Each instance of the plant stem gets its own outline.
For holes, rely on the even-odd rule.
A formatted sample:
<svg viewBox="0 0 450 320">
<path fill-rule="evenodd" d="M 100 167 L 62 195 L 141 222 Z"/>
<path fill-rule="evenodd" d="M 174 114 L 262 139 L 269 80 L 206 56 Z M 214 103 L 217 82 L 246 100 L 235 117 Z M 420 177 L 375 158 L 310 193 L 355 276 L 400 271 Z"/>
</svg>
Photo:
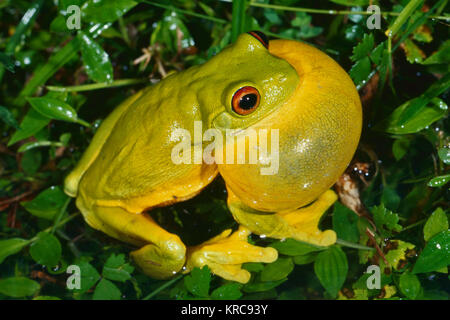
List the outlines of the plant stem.
<svg viewBox="0 0 450 320">
<path fill-rule="evenodd" d="M 51 91 L 66 92 L 78 92 L 95 90 L 107 88 L 111 88 L 115 87 L 132 85 L 142 83 L 148 82 L 148 79 L 122 79 L 114 81 L 108 83 L 97 83 L 81 85 L 63 87 L 55 86 L 46 86 L 47 89 Z"/>
<path fill-rule="evenodd" d="M 53 229 L 51 228 L 58 228 L 63 225 L 67 223 L 79 215 L 80 215 L 80 212 L 77 212 L 72 214 L 55 224 L 55 225 L 45 229 L 43 232 L 49 232 Z M 39 238 L 36 236 L 30 239 L 29 239 L 27 244 L 29 244 L 37 240 Z"/>
<path fill-rule="evenodd" d="M 411 229 L 424 223 L 428 220 L 427 219 L 423 219 L 419 221 L 405 227 L 400 231 L 403 232 L 407 230 Z"/>
<path fill-rule="evenodd" d="M 244 29 L 245 23 L 245 13 L 247 2 L 247 0 L 233 0 L 232 5 L 232 20 L 231 25 L 232 23 L 231 36 L 231 42 L 235 42 L 239 35 L 245 31 Z"/>
<path fill-rule="evenodd" d="M 69 196 L 64 203 L 55 219 L 54 224 L 50 232 L 52 234 L 54 233 L 56 229 L 59 222 L 66 211 L 69 204 L 71 200 L 71 199 Z"/>
<path fill-rule="evenodd" d="M 372 15 L 374 12 L 360 11 L 338 10 L 314 9 L 310 8 L 294 7 L 267 4 L 255 2 L 250 2 L 249 6 L 268 8 L 275 10 L 302 12 L 311 13 L 333 15 Z M 431 19 L 448 20 L 450 19 L 450 17 L 444 16 L 438 16 L 434 15 L 427 17 Z M 401 14 L 398 12 L 380 12 L 381 15 L 394 16 L 398 16 Z"/>
<path fill-rule="evenodd" d="M 227 23 L 227 20 L 222 19 L 205 15 L 190 11 L 177 8 L 173 6 L 160 4 L 161 3 L 157 3 L 150 1 L 141 1 L 141 2 L 157 7 L 165 9 L 174 11 L 175 12 L 184 14 L 204 19 L 223 24 Z"/>
<path fill-rule="evenodd" d="M 340 239 L 337 239 L 335 243 L 343 246 L 352 248 L 362 250 L 374 250 L 374 248 L 373 248 L 355 243 Z"/>
<path fill-rule="evenodd" d="M 161 291 L 165 289 L 173 284 L 179 280 L 185 275 L 181 274 L 176 277 L 166 282 L 161 286 L 156 289 L 150 293 L 150 294 L 143 298 L 143 300 L 148 300 L 150 299 Z"/>
</svg>

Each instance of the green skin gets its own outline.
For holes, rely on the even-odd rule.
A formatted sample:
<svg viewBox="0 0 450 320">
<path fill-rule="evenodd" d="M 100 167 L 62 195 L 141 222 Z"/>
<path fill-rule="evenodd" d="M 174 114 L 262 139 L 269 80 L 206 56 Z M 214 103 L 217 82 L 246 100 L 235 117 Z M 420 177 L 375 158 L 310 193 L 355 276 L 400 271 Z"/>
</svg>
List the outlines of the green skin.
<svg viewBox="0 0 450 320">
<path fill-rule="evenodd" d="M 180 142 L 172 137 L 175 129 L 187 129 L 193 137 L 194 121 L 202 121 L 203 132 L 212 127 L 224 131 L 228 129 L 245 129 L 255 125 L 286 103 L 299 85 L 299 74 L 290 63 L 273 55 L 256 38 L 243 33 L 234 44 L 228 47 L 204 64 L 170 75 L 157 84 L 142 90 L 122 103 L 103 122 L 75 169 L 70 173 L 65 182 L 65 192 L 72 197 L 78 197 L 76 203 L 89 225 L 113 237 L 141 247 L 130 255 L 144 273 L 156 278 L 167 278 L 180 271 L 189 272 L 193 267 L 207 265 L 218 275 L 224 278 L 244 283 L 249 280 L 250 274 L 241 268 L 243 262 L 271 262 L 277 259 L 277 252 L 272 248 L 262 248 L 248 244 L 247 238 L 250 233 L 263 234 L 277 238 L 291 237 L 308 242 L 307 231 L 293 227 L 299 224 L 315 225 L 311 237 L 317 236 L 317 225 L 321 215 L 336 199 L 335 193 L 325 192 L 313 205 L 299 211 L 304 212 L 300 219 L 296 209 L 278 214 L 262 215 L 244 203 L 228 188 L 229 194 L 228 205 L 234 217 L 241 225 L 238 231 L 230 235 L 230 230 L 196 247 L 186 248 L 178 236 L 167 232 L 154 222 L 144 211 L 154 207 L 166 205 L 188 199 L 196 195 L 213 180 L 220 170 L 216 164 L 189 164 L 177 165 L 172 162 L 171 155 L 172 149 Z M 245 116 L 240 116 L 233 111 L 230 103 L 235 92 L 243 86 L 254 86 L 260 94 L 260 104 L 254 112 Z M 336 237 L 325 231 L 320 237 L 329 239 L 315 244 L 333 243 Z"/>
</svg>

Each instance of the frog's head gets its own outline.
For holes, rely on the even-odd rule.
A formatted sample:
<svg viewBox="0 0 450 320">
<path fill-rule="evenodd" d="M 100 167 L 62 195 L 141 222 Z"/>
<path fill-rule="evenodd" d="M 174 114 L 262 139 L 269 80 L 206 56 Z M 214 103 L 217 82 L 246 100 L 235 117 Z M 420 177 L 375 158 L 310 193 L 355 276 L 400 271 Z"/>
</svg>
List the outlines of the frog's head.
<svg viewBox="0 0 450 320">
<path fill-rule="evenodd" d="M 227 114 L 218 114 L 214 120 L 218 123 L 227 123 L 225 119 L 239 119 L 246 125 L 253 123 L 235 137 L 241 141 L 250 136 L 251 130 L 259 134 L 264 130 L 267 135 L 266 143 L 260 140 L 255 148 L 247 144 L 244 164 L 229 163 L 219 164 L 219 171 L 231 191 L 246 205 L 261 211 L 275 212 L 297 208 L 310 203 L 334 184 L 345 169 L 352 158 L 358 144 L 362 126 L 362 112 L 360 99 L 354 84 L 348 75 L 335 61 L 319 50 L 302 42 L 287 40 L 274 40 L 269 43 L 269 52 L 264 51 L 262 46 L 258 47 L 258 53 L 249 54 L 249 59 L 242 58 L 246 63 L 239 68 L 244 81 L 225 94 L 228 103 L 234 92 L 248 81 L 252 81 L 263 97 L 258 108 L 249 115 L 237 116 L 227 109 Z M 238 51 L 246 43 L 251 47 L 258 45 L 258 41 L 248 36 L 240 38 L 236 46 L 229 49 Z M 257 163 L 249 163 L 249 154 L 258 149 Z M 284 82 L 279 81 L 281 75 L 286 78 Z M 261 152 L 264 148 L 268 153 Z M 258 118 L 254 123 L 253 117 Z"/>
<path fill-rule="evenodd" d="M 239 36 L 235 43 L 227 47 L 198 69 L 195 78 L 191 83 L 191 87 L 195 90 L 203 116 L 203 121 L 207 123 L 206 127 L 222 130 L 229 129 L 244 129 L 261 120 L 278 108 L 292 95 L 299 81 L 298 73 L 288 62 L 271 54 L 268 47 L 269 43 L 265 35 L 257 31 L 252 31 Z"/>
</svg>

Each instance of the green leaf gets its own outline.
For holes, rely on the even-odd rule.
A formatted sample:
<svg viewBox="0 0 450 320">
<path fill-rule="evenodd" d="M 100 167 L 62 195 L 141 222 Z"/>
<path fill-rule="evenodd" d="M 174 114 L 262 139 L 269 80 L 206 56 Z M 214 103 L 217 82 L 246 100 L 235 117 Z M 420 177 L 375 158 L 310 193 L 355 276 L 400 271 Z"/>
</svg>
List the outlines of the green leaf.
<svg viewBox="0 0 450 320">
<path fill-rule="evenodd" d="M 17 298 L 35 295 L 40 289 L 40 284 L 32 280 L 25 277 L 12 277 L 8 278 L 0 279 L 0 293 L 7 296 Z"/>
<path fill-rule="evenodd" d="M 412 15 L 415 10 L 422 6 L 423 2 L 423 0 L 410 0 L 397 17 L 386 32 L 384 33 L 389 37 L 394 37 L 400 29 Z"/>
<path fill-rule="evenodd" d="M 433 41 L 433 37 L 430 29 L 424 24 L 416 29 L 413 33 L 413 39 L 423 43 L 429 43 Z"/>
<path fill-rule="evenodd" d="M 403 48 L 405 52 L 407 60 L 410 63 L 422 63 L 423 59 L 425 58 L 425 54 L 423 52 L 412 40 L 408 39 L 406 39 L 403 43 Z"/>
<path fill-rule="evenodd" d="M 29 142 L 22 145 L 20 147 L 18 150 L 18 152 L 25 152 L 32 149 L 42 147 L 60 147 L 64 145 L 60 142 L 44 141 L 35 141 L 33 142 Z"/>
<path fill-rule="evenodd" d="M 253 272 L 259 272 L 263 270 L 264 269 L 264 265 L 262 263 L 250 262 L 251 263 L 246 263 L 242 265 L 242 268 L 248 271 Z"/>
<path fill-rule="evenodd" d="M 446 185 L 450 180 L 450 174 L 446 175 L 442 175 L 434 178 L 429 181 L 428 184 L 429 187 L 440 187 Z"/>
<path fill-rule="evenodd" d="M 408 120 L 405 124 L 401 124 L 400 117 L 409 106 L 413 105 L 417 98 L 408 101 L 397 108 L 394 111 L 388 118 L 376 125 L 375 129 L 378 130 L 393 134 L 407 134 L 419 132 L 436 121 L 444 117 L 447 113 L 448 107 L 441 99 L 437 98 L 432 99 L 419 113 L 408 119 Z"/>
<path fill-rule="evenodd" d="M 14 67 L 15 67 L 14 60 L 8 55 L 1 52 L 0 53 L 0 63 L 9 71 L 13 73 L 15 72 Z"/>
<path fill-rule="evenodd" d="M 209 269 L 206 265 L 201 269 L 197 268 L 197 267 L 193 269 L 189 275 L 184 278 L 184 282 L 187 290 L 194 295 L 200 297 L 208 297 L 210 288 L 211 274 Z"/>
<path fill-rule="evenodd" d="M 15 100 L 15 104 L 21 106 L 25 104 L 26 102 L 25 98 L 34 94 L 38 87 L 42 85 L 58 70 L 69 61 L 76 56 L 79 49 L 79 41 L 75 38 L 67 44 L 53 55 L 49 58 L 47 63 L 39 67 L 35 70 L 33 75 L 31 79 L 27 82 L 25 86 L 20 93 L 18 98 Z"/>
<path fill-rule="evenodd" d="M 381 42 L 370 54 L 370 58 L 373 63 L 377 65 L 379 65 L 382 63 L 383 55 L 385 48 L 385 42 Z"/>
<path fill-rule="evenodd" d="M 42 161 L 42 157 L 41 153 L 37 150 L 30 150 L 26 152 L 25 152 L 21 160 L 21 166 L 23 170 L 27 175 L 31 176 L 35 174 L 41 165 Z"/>
<path fill-rule="evenodd" d="M 42 115 L 48 118 L 65 121 L 71 122 L 78 123 L 89 126 L 90 125 L 78 118 L 77 113 L 70 105 L 60 100 L 52 98 L 44 97 L 37 97 L 35 98 L 27 98 L 28 101 L 34 109 Z"/>
<path fill-rule="evenodd" d="M 358 217 L 354 212 L 337 201 L 334 205 L 334 209 L 332 219 L 333 229 L 337 234 L 338 238 L 351 242 L 359 242 L 359 232 L 357 227 L 357 223 Z"/>
<path fill-rule="evenodd" d="M 292 256 L 302 255 L 318 251 L 327 249 L 327 247 L 321 247 L 302 242 L 295 240 L 291 238 L 287 238 L 289 239 L 275 241 L 269 245 L 274 248 L 281 254 Z"/>
<path fill-rule="evenodd" d="M 399 287 L 401 291 L 407 298 L 411 299 L 415 299 L 419 294 L 421 289 L 421 285 L 419 280 L 417 276 L 408 272 L 404 272 L 400 277 L 399 280 Z"/>
<path fill-rule="evenodd" d="M 57 265 L 61 257 L 62 250 L 61 245 L 59 241 L 56 237 L 49 233 L 45 232 L 41 232 L 37 234 L 38 239 L 30 245 L 30 253 L 32 257 L 37 263 L 50 267 Z"/>
<path fill-rule="evenodd" d="M 450 263 L 450 231 L 446 230 L 439 233 L 432 237 L 426 245 L 415 264 L 413 270 L 414 274 L 436 271 L 449 265 Z"/>
<path fill-rule="evenodd" d="M 74 289 L 75 292 L 79 292 L 82 293 L 86 292 L 95 285 L 100 278 L 100 275 L 94 267 L 89 263 L 87 261 L 81 260 L 82 261 L 77 261 L 75 264 L 79 266 L 80 270 L 81 278 L 81 288 L 79 289 Z"/>
<path fill-rule="evenodd" d="M 21 205 L 29 212 L 33 215 L 41 218 L 49 220 L 53 220 L 56 215 L 61 209 L 66 201 L 68 197 L 60 188 L 59 186 L 52 186 L 47 189 L 43 191 L 36 197 L 33 200 L 25 202 L 21 202 Z"/>
<path fill-rule="evenodd" d="M 450 73 L 448 73 L 435 82 L 419 97 L 415 99 L 411 100 L 411 104 L 406 108 L 405 108 L 400 116 L 399 123 L 401 125 L 405 125 L 412 120 L 415 116 L 420 115 L 420 117 L 424 117 L 423 111 L 426 107 L 429 102 L 433 100 L 437 101 L 441 101 L 439 108 L 443 110 L 447 111 L 447 105 L 441 100 L 433 99 L 450 88 Z"/>
<path fill-rule="evenodd" d="M 323 28 L 313 26 L 311 22 L 313 17 L 305 12 L 295 12 L 295 18 L 291 20 L 292 29 L 288 29 L 283 31 L 280 35 L 286 36 L 293 39 L 297 38 L 304 39 L 315 37 L 322 33 Z"/>
<path fill-rule="evenodd" d="M 39 0 L 33 2 L 33 3 L 23 16 L 19 24 L 15 28 L 14 34 L 10 37 L 8 42 L 5 48 L 5 52 L 8 54 L 15 53 L 18 47 L 23 40 L 23 37 L 27 30 L 33 26 L 34 22 L 38 15 L 43 4 L 43 0 Z"/>
<path fill-rule="evenodd" d="M 34 297 L 33 300 L 61 300 L 63 299 L 53 296 L 36 296 L 38 297 Z"/>
<path fill-rule="evenodd" d="M 258 282 L 245 284 L 242 289 L 245 293 L 261 292 L 270 290 L 280 285 L 286 281 L 287 281 L 287 279 L 283 279 L 281 280 L 276 281 L 272 281 Z"/>
<path fill-rule="evenodd" d="M 29 243 L 29 241 L 24 239 L 18 238 L 12 238 L 10 239 L 0 240 L 0 264 L 9 256 L 18 253 L 24 247 Z"/>
<path fill-rule="evenodd" d="M 101 46 L 85 33 L 79 30 L 77 37 L 79 39 L 82 57 L 86 71 L 86 72 L 91 79 L 96 82 L 107 82 L 109 83 L 113 81 L 113 68 L 108 55 Z"/>
<path fill-rule="evenodd" d="M 93 300 L 120 300 L 121 296 L 121 292 L 120 291 L 115 284 L 110 281 L 106 279 L 102 279 L 98 284 L 95 289 L 93 297 Z"/>
<path fill-rule="evenodd" d="M 211 298 L 217 300 L 235 300 L 239 299 L 242 295 L 241 291 L 240 290 L 241 285 L 237 283 L 228 283 L 224 285 L 223 285 L 216 289 L 211 293 Z"/>
<path fill-rule="evenodd" d="M 102 23 L 113 22 L 122 16 L 136 5 L 137 5 L 137 2 L 129 0 L 116 0 L 112 1 L 108 0 L 89 0 L 85 8 L 83 8 L 83 19 L 89 22 Z"/>
<path fill-rule="evenodd" d="M 396 211 L 400 203 L 401 199 L 397 192 L 395 187 L 392 187 L 388 185 L 386 185 L 383 189 L 383 191 L 381 199 L 382 204 L 383 204 L 388 208 Z"/>
<path fill-rule="evenodd" d="M 20 129 L 15 132 L 8 143 L 8 147 L 18 141 L 25 139 L 33 135 L 39 131 L 43 128 L 50 122 L 49 118 L 42 115 L 38 112 L 31 108 L 23 119 L 20 125 Z"/>
<path fill-rule="evenodd" d="M 113 254 L 108 258 L 103 268 L 102 275 L 106 278 L 110 280 L 124 282 L 131 279 L 131 274 L 135 269 L 129 264 L 125 262 L 125 254 L 121 254 L 117 255 Z"/>
<path fill-rule="evenodd" d="M 293 262 L 297 265 L 303 265 L 311 263 L 316 259 L 317 255 L 317 253 L 309 253 L 311 254 L 301 255 L 293 257 Z"/>
<path fill-rule="evenodd" d="M 370 211 L 373 215 L 374 221 L 378 229 L 383 236 L 391 236 L 393 231 L 400 232 L 402 229 L 401 225 L 398 224 L 399 219 L 398 215 L 389 210 L 384 207 L 384 204 L 380 204 L 382 205 L 372 207 Z"/>
<path fill-rule="evenodd" d="M 372 33 L 368 34 L 364 34 L 362 41 L 357 44 L 353 49 L 353 54 L 350 58 L 353 62 L 357 62 L 356 61 L 368 56 L 370 55 L 374 46 L 374 37 Z"/>
<path fill-rule="evenodd" d="M 450 63 L 450 40 L 446 40 L 439 48 L 435 53 L 430 56 L 424 61 L 423 62 L 424 65 L 437 64 L 446 64 Z"/>
<path fill-rule="evenodd" d="M 17 121 L 9 109 L 5 108 L 7 107 L 0 106 L 0 119 L 5 123 L 10 126 L 16 128 L 14 129 L 19 129 L 19 126 Z"/>
<path fill-rule="evenodd" d="M 314 271 L 320 282 L 327 292 L 334 297 L 336 296 L 344 283 L 347 275 L 348 269 L 348 265 L 347 258 L 345 254 L 340 247 L 336 246 L 332 246 L 327 250 L 323 251 L 319 253 L 315 261 L 314 266 Z"/>
<path fill-rule="evenodd" d="M 441 208 L 437 208 L 430 216 L 425 224 L 423 231 L 424 233 L 424 237 L 425 241 L 427 241 L 439 232 L 447 230 L 449 227 L 449 225 L 447 217 L 443 209 Z"/>
<path fill-rule="evenodd" d="M 354 64 L 349 72 L 350 75 L 354 82 L 357 86 L 361 85 L 368 77 L 371 71 L 371 65 L 369 57 L 365 57 L 359 60 Z"/>
<path fill-rule="evenodd" d="M 157 23 L 156 27 L 152 33 L 150 41 L 151 45 L 158 43 L 163 45 L 168 48 L 172 52 L 177 52 L 179 43 L 181 40 L 181 47 L 186 48 L 195 45 L 195 42 L 188 29 L 182 20 L 180 15 L 169 10 L 164 13 L 164 18 Z M 179 33 L 177 32 L 177 28 L 182 33 L 182 37 L 183 38 L 179 39 Z M 233 16 L 233 20 L 236 18 Z"/>
<path fill-rule="evenodd" d="M 294 264 L 291 258 L 279 258 L 274 262 L 266 265 L 262 271 L 260 275 L 262 281 L 277 281 L 285 278 L 292 272 L 294 268 Z"/>
<path fill-rule="evenodd" d="M 395 249 L 390 249 L 386 255 L 385 253 L 385 258 L 390 266 L 388 267 L 392 267 L 394 270 L 398 270 L 402 265 L 401 261 L 407 260 L 406 255 L 407 251 L 414 249 L 415 246 L 413 244 L 399 240 L 391 240 L 391 244 Z M 382 259 L 381 259 L 379 263 L 381 271 L 387 267 Z"/>
<path fill-rule="evenodd" d="M 401 160 L 407 152 L 409 148 L 410 144 L 410 140 L 408 139 L 396 139 L 393 144 L 392 149 L 392 150 L 394 157 L 396 160 L 397 161 Z"/>
<path fill-rule="evenodd" d="M 438 150 L 438 153 L 439 157 L 444 164 L 450 164 L 450 148 L 442 148 Z"/>
</svg>

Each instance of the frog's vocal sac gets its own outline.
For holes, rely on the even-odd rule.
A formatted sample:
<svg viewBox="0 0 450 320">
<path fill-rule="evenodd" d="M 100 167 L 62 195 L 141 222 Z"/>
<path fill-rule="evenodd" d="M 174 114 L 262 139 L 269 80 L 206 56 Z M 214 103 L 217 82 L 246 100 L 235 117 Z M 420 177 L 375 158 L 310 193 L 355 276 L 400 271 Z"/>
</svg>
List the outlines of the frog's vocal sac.
<svg viewBox="0 0 450 320">
<path fill-rule="evenodd" d="M 290 238 L 320 246 L 328 246 L 335 243 L 337 234 L 332 230 L 320 230 L 318 226 L 321 217 L 337 199 L 336 194 L 329 189 L 337 180 L 349 163 L 357 147 L 362 127 L 362 110 L 358 93 L 347 73 L 332 59 L 317 49 L 304 43 L 287 40 L 274 40 L 269 42 L 263 33 L 255 31 L 240 35 L 238 39 L 204 64 L 168 76 L 155 85 L 147 87 L 125 100 L 104 120 L 78 164 L 65 180 L 65 192 L 76 199 L 76 204 L 91 227 L 138 247 L 131 254 L 133 261 L 143 272 L 152 277 L 162 279 L 206 265 L 218 276 L 243 283 L 249 282 L 250 273 L 242 268 L 242 263 L 253 262 L 271 263 L 277 259 L 277 250 L 253 245 L 247 242 L 250 233 L 278 239 Z M 201 121 L 203 133 L 209 129 L 225 130 L 236 129 L 244 135 L 250 129 L 256 132 L 273 128 L 279 130 L 278 171 L 272 175 L 260 175 L 260 169 L 267 164 L 192 163 L 176 164 L 171 161 L 171 151 L 178 141 L 171 138 L 175 130 L 194 128 L 194 121 Z M 168 205 L 193 198 L 219 174 L 224 178 L 228 195 L 227 206 L 239 226 L 236 231 L 228 230 L 197 246 L 186 247 L 177 235 L 170 233 L 157 224 L 146 212 L 155 207 Z"/>
</svg>

